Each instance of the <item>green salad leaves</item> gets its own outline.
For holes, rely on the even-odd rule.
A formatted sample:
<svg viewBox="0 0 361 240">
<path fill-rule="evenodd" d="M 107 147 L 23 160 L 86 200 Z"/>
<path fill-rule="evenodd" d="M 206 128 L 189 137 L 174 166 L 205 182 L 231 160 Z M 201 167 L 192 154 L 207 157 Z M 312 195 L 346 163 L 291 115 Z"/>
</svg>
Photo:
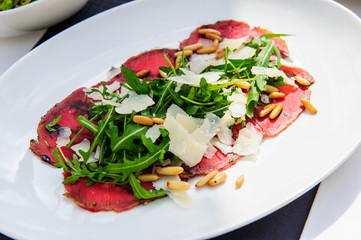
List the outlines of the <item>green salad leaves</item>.
<svg viewBox="0 0 361 240">
<path fill-rule="evenodd" d="M 30 3 L 35 1 L 37 0 L 0 0 L 0 11 L 4 10 L 8 10 L 14 8 L 22 6 Z"/>
</svg>

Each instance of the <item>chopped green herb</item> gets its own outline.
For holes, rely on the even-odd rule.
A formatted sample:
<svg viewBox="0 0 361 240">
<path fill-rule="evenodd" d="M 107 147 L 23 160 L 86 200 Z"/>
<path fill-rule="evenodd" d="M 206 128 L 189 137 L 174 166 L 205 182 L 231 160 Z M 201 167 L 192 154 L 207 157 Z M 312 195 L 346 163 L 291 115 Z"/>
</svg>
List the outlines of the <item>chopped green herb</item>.
<svg viewBox="0 0 361 240">
<path fill-rule="evenodd" d="M 56 132 L 57 130 L 53 128 L 53 127 L 57 125 L 60 120 L 61 120 L 62 116 L 61 115 L 59 116 L 51 122 L 50 123 L 45 125 L 46 129 L 50 132 Z"/>
</svg>

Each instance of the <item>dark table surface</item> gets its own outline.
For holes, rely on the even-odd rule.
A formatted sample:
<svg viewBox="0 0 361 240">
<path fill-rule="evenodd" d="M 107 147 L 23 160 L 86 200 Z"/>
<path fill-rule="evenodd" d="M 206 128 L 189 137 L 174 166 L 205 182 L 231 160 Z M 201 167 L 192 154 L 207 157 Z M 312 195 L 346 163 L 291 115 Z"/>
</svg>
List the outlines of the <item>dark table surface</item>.
<svg viewBox="0 0 361 240">
<path fill-rule="evenodd" d="M 299 239 L 318 188 L 318 185 L 297 199 L 282 208 L 263 218 L 244 227 L 214 238 L 214 240 L 227 239 L 239 239 L 256 240 L 260 239 L 275 240 L 288 240 Z M 125 0 L 89 0 L 85 7 L 72 17 L 48 29 L 37 45 L 39 45 L 45 41 L 69 27 L 81 21 L 101 12 L 116 6 L 129 2 Z M 0 234 L 0 240 L 5 240 L 12 239 Z"/>
</svg>

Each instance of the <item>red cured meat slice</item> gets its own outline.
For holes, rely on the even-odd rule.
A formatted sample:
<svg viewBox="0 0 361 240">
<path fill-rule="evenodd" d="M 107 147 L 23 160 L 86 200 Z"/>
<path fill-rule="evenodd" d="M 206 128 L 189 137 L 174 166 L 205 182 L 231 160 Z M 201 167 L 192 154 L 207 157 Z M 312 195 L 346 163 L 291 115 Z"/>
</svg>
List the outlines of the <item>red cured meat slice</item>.
<svg viewBox="0 0 361 240">
<path fill-rule="evenodd" d="M 218 170 L 220 171 L 224 170 L 228 168 L 237 162 L 241 157 L 241 156 L 235 154 L 231 154 L 231 153 L 226 155 L 222 153 L 218 148 L 217 151 L 213 157 L 209 158 L 203 157 L 201 161 L 195 166 L 191 168 L 184 166 L 184 171 L 181 175 L 181 177 L 186 179 L 191 178 L 195 176 L 201 175 L 205 175 L 214 170 Z"/>
<path fill-rule="evenodd" d="M 172 64 L 173 65 L 174 65 L 175 59 L 174 54 L 177 50 L 167 49 L 156 49 L 150 51 L 144 52 L 127 60 L 124 64 L 126 67 L 137 72 L 143 70 L 150 70 L 150 71 L 149 75 L 145 77 L 151 79 L 152 79 L 160 77 L 159 72 L 159 68 L 160 66 L 164 66 L 168 67 L 170 65 L 169 64 L 166 60 L 165 55 L 169 59 Z"/>
<path fill-rule="evenodd" d="M 200 29 L 210 28 L 213 29 L 220 31 L 223 37 L 226 38 L 235 39 L 244 37 L 248 36 L 250 31 L 250 27 L 247 23 L 235 21 L 233 20 L 226 20 L 224 21 L 220 21 L 214 24 L 204 25 L 203 25 L 199 27 L 191 33 L 189 38 L 185 40 L 180 43 L 180 48 L 181 50 L 183 46 L 191 45 L 196 43 L 202 38 L 204 38 L 204 36 L 199 34 L 198 31 Z"/>
<path fill-rule="evenodd" d="M 305 70 L 301 68 L 295 67 L 293 67 L 282 65 L 280 69 L 281 70 L 285 72 L 285 73 L 288 77 L 292 77 L 297 76 L 303 78 L 307 80 L 312 84 L 315 82 L 313 77 L 310 73 Z"/>
<path fill-rule="evenodd" d="M 282 39 L 278 37 L 274 37 L 276 38 L 271 38 L 271 40 L 275 46 L 279 49 L 282 56 L 283 57 L 288 57 L 289 55 L 289 50 L 287 45 L 285 41 Z M 249 38 L 248 41 L 250 41 L 252 37 L 256 37 L 255 36 L 259 37 L 263 35 L 264 34 L 268 34 L 272 33 L 272 32 L 266 29 L 263 29 L 258 27 L 254 27 L 250 32 Z"/>
<path fill-rule="evenodd" d="M 66 193 L 64 195 L 72 199 L 81 207 L 85 209 L 93 212 L 104 211 L 113 211 L 120 212 L 128 210 L 137 206 L 142 203 L 152 201 L 150 200 L 140 200 L 135 198 L 132 191 L 130 185 L 122 185 L 120 186 L 112 184 L 102 183 L 95 183 L 89 186 L 86 186 L 86 181 L 88 181 L 84 178 L 73 184 L 65 184 Z M 150 189 L 153 185 L 150 183 L 142 183 L 142 186 L 146 189 Z M 69 176 L 69 173 L 65 172 L 64 177 Z"/>
<path fill-rule="evenodd" d="M 79 115 L 87 115 L 87 110 L 92 104 L 88 100 L 84 100 L 85 94 L 83 91 L 83 88 L 79 88 L 47 112 L 47 113 L 41 120 L 38 126 L 37 132 L 38 134 L 38 139 L 31 142 L 30 147 L 31 150 L 44 161 L 51 164 L 59 161 L 54 157 L 52 155 L 53 150 L 56 148 L 56 143 L 58 136 L 58 131 L 54 132 L 49 132 L 45 126 L 61 115 L 62 117 L 58 124 L 57 130 L 60 127 L 70 127 L 73 133 L 71 136 L 72 138 L 82 127 L 76 120 Z M 76 143 L 78 143 L 85 138 L 91 139 L 93 134 L 89 131 L 84 131 L 82 135 L 77 139 Z M 65 150 L 67 149 L 62 148 L 67 157 L 71 157 L 72 152 Z"/>
<path fill-rule="evenodd" d="M 307 87 L 303 86 L 296 87 L 291 85 L 286 85 L 278 88 L 287 95 L 283 98 L 273 100 L 274 103 L 283 103 L 283 109 L 281 113 L 277 118 L 272 120 L 268 118 L 268 116 L 263 117 L 259 117 L 258 113 L 262 110 L 263 106 L 259 106 L 255 109 L 254 113 L 254 117 L 249 121 L 256 127 L 256 129 L 263 133 L 264 138 L 270 137 L 274 137 L 283 131 L 292 124 L 305 109 L 300 100 L 302 98 L 309 99 L 311 91 Z M 241 128 L 241 124 L 234 126 L 233 132 L 236 136 Z"/>
</svg>

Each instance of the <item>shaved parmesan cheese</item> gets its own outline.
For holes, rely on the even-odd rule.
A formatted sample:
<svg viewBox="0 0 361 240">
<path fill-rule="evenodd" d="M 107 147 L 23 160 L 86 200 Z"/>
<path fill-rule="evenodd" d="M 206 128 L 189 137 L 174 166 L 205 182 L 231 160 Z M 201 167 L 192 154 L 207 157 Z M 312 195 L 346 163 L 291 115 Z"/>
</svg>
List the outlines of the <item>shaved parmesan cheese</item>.
<svg viewBox="0 0 361 240">
<path fill-rule="evenodd" d="M 247 38 L 245 37 L 246 38 L 232 39 L 224 38 L 222 42 L 219 43 L 218 49 L 222 49 L 228 47 L 231 51 L 240 49 L 242 46 L 244 42 Z"/>
<path fill-rule="evenodd" d="M 216 137 L 211 140 L 211 144 L 216 147 L 220 150 L 221 150 L 224 155 L 225 153 L 225 155 L 234 151 L 234 148 L 230 145 L 225 144 L 221 142 L 219 138 Z"/>
<path fill-rule="evenodd" d="M 167 186 L 167 182 L 170 181 L 179 181 L 181 180 L 178 175 L 176 176 L 161 176 L 160 179 L 154 182 L 153 183 L 154 188 L 158 190 L 162 189 L 167 191 L 168 192 L 168 196 L 179 206 L 187 209 L 191 208 L 195 206 L 195 201 L 192 199 L 187 191 L 180 191 L 170 190 Z"/>
<path fill-rule="evenodd" d="M 213 65 L 217 62 L 216 59 L 216 54 L 212 53 L 214 54 L 192 54 L 189 61 L 189 66 L 192 72 L 193 72 L 197 74 L 201 73 L 204 69 L 206 69 L 208 66 Z"/>
<path fill-rule="evenodd" d="M 180 70 L 185 74 L 183 75 L 175 76 L 167 78 L 170 80 L 178 83 L 191 85 L 194 86 L 199 86 L 200 84 L 200 80 L 203 78 L 205 78 L 208 83 L 216 82 L 220 77 L 219 77 L 221 73 L 219 72 L 209 72 L 198 74 L 195 73 L 185 68 L 181 68 Z"/>
<path fill-rule="evenodd" d="M 228 56 L 229 59 L 245 59 L 252 58 L 256 53 L 256 49 L 246 46 L 244 46 L 239 50 L 235 52 L 230 52 Z"/>
<path fill-rule="evenodd" d="M 277 77 L 282 76 L 282 71 L 281 71 L 278 69 L 274 68 L 270 68 L 255 66 L 253 66 L 251 70 L 252 74 L 257 75 L 266 75 L 270 77 Z"/>
<path fill-rule="evenodd" d="M 113 78 L 119 74 L 120 72 L 121 74 L 121 70 L 120 67 L 116 67 L 112 66 L 108 71 L 107 75 L 109 80 Z"/>
<path fill-rule="evenodd" d="M 112 93 L 117 90 L 118 90 L 120 86 L 119 82 L 115 81 L 112 84 L 108 85 L 107 86 L 107 91 L 105 92 Z M 101 100 L 103 99 L 102 95 L 98 92 L 94 92 L 87 95 L 88 97 L 93 99 L 94 100 Z M 93 88 L 99 90 L 101 92 L 104 90 L 103 86 L 102 85 L 97 88 Z M 90 92 L 90 89 L 86 88 L 82 91 L 85 93 Z"/>
<path fill-rule="evenodd" d="M 79 154 L 79 150 L 81 150 L 85 152 L 87 152 L 90 148 L 90 141 L 88 139 L 84 139 L 83 141 L 79 143 L 72 146 L 71 147 L 72 150 L 80 157 L 81 157 L 80 152 Z M 79 161 L 82 161 L 82 158 L 79 159 Z"/>
<path fill-rule="evenodd" d="M 234 147 L 233 152 L 240 155 L 248 155 L 255 154 L 258 152 L 260 143 L 261 143 L 263 135 L 258 131 L 256 129 L 251 123 L 247 123 L 246 126 L 239 131 L 239 134 L 234 144 Z"/>
<path fill-rule="evenodd" d="M 70 142 L 70 138 L 69 138 L 71 134 L 72 133 L 71 128 L 67 127 L 60 127 L 59 130 L 59 134 L 57 140 L 57 147 L 59 148 L 65 146 Z"/>
<path fill-rule="evenodd" d="M 216 148 L 210 143 L 207 144 L 207 149 L 204 155 L 204 157 L 209 158 L 207 159 L 211 159 L 214 156 L 217 151 L 217 148 Z"/>
<path fill-rule="evenodd" d="M 266 75 L 270 77 L 283 77 L 283 78 L 285 82 L 291 85 L 295 85 L 294 81 L 293 81 L 287 77 L 287 75 L 282 71 L 278 69 L 274 68 L 268 68 L 256 66 L 253 66 L 251 70 L 252 74 L 257 75 Z"/>
<path fill-rule="evenodd" d="M 148 129 L 145 135 L 145 137 L 150 138 L 153 142 L 153 143 L 159 138 L 161 134 L 159 130 L 161 128 L 165 128 L 161 125 L 155 124 L 157 125 L 154 125 Z"/>
<path fill-rule="evenodd" d="M 120 107 L 121 105 L 121 104 L 116 102 L 112 100 L 110 100 L 102 99 L 103 104 L 108 105 L 115 106 L 116 107 Z"/>
<path fill-rule="evenodd" d="M 205 119 L 197 119 L 189 116 L 179 107 L 173 104 L 168 110 L 165 121 L 163 125 L 169 133 L 170 143 L 169 151 L 177 156 L 188 166 L 192 167 L 200 162 L 208 147 L 207 144 L 215 135 L 219 130 L 218 126 L 220 119 L 213 114 L 207 114 Z"/>
<path fill-rule="evenodd" d="M 145 94 L 140 95 L 136 94 L 131 94 L 129 97 L 124 99 L 120 106 L 115 108 L 115 111 L 119 114 L 128 114 L 132 113 L 133 109 L 135 112 L 139 112 L 143 110 L 144 110 L 150 106 L 154 105 L 154 102 L 152 98 Z"/>
<path fill-rule="evenodd" d="M 230 101 L 237 102 L 245 104 L 247 103 L 247 95 L 240 90 L 240 91 L 233 92 L 230 96 L 227 97 L 227 100 Z"/>
<path fill-rule="evenodd" d="M 232 116 L 232 117 L 236 118 L 240 118 L 244 117 L 247 111 L 246 106 L 246 104 L 238 102 L 232 102 L 229 106 L 229 110 Z"/>
<path fill-rule="evenodd" d="M 71 149 L 79 156 L 79 162 L 82 162 L 83 160 L 83 158 L 81 156 L 79 151 L 81 150 L 85 152 L 89 151 L 90 147 L 90 142 L 88 139 L 84 139 L 83 141 L 79 143 L 72 146 L 71 145 Z M 96 162 L 99 160 L 100 152 L 100 148 L 101 147 L 97 146 L 95 154 L 94 151 L 89 158 L 87 162 L 88 163 L 92 162 Z"/>
</svg>

